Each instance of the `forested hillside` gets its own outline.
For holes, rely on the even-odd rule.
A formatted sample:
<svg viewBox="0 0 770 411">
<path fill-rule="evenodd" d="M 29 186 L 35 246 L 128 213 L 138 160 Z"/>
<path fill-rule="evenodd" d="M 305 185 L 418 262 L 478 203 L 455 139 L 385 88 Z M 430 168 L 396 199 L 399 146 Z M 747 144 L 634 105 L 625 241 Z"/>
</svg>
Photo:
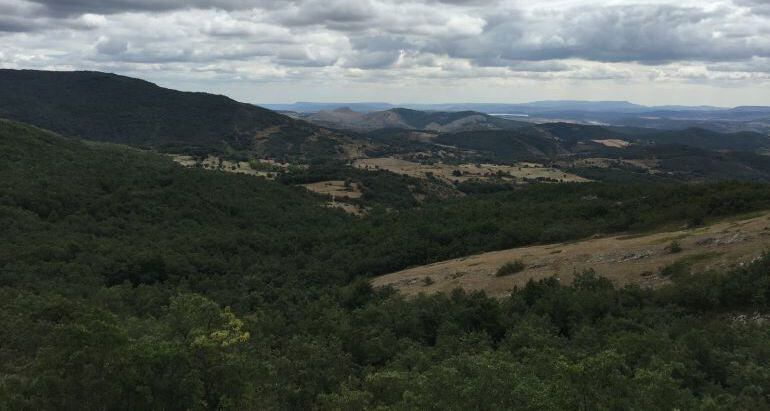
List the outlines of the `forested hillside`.
<svg viewBox="0 0 770 411">
<path fill-rule="evenodd" d="M 272 111 L 213 94 L 184 92 L 163 88 L 142 80 L 101 72 L 63 72 L 20 70 L 0 70 L 0 117 L 18 120 L 67 135 L 102 141 L 132 144 L 165 149 L 180 152 L 220 152 L 229 146 L 236 149 L 252 149 L 258 134 L 263 133 L 265 138 L 274 133 L 295 137 L 307 138 L 317 132 L 317 127 L 283 116 Z"/>
<path fill-rule="evenodd" d="M 673 279 L 673 284 L 660 290 L 614 289 L 610 283 L 587 273 L 569 287 L 550 280 L 530 284 L 502 301 L 463 292 L 407 300 L 387 290 L 371 290 L 366 276 L 487 250 L 580 238 L 603 232 L 646 230 L 666 224 L 695 226 L 711 219 L 770 207 L 770 190 L 766 185 L 738 183 L 711 185 L 646 185 L 576 184 L 531 186 L 503 193 L 468 196 L 398 211 L 375 210 L 364 218 L 321 207 L 322 200 L 300 189 L 253 177 L 178 167 L 165 157 L 123 146 L 79 141 L 12 122 L 0 121 L 0 408 L 13 409 L 503 409 L 691 408 L 759 409 L 768 407 L 769 331 L 761 325 L 770 303 L 769 259 L 762 259 L 730 273 L 708 273 Z"/>
</svg>

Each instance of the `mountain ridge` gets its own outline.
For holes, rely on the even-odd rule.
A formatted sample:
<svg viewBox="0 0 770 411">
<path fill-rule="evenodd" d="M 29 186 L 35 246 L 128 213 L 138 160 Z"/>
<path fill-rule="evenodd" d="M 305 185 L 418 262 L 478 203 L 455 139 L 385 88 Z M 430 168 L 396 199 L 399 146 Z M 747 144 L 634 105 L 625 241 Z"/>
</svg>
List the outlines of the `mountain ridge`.
<svg viewBox="0 0 770 411">
<path fill-rule="evenodd" d="M 46 71 L 1 69 L 0 74 L 0 116 L 54 131 L 61 134 L 95 140 L 144 146 L 175 151 L 223 151 L 230 147 L 237 149 L 253 149 L 258 140 L 274 134 L 288 134 L 309 138 L 319 133 L 318 127 L 251 104 L 238 102 L 226 96 L 197 92 L 185 92 L 164 88 L 147 81 L 115 74 L 90 71 Z"/>
<path fill-rule="evenodd" d="M 359 132 L 366 132 L 383 129 L 397 129 L 420 130 L 439 132 L 453 132 L 487 130 L 513 129 L 527 126 L 530 124 L 501 118 L 474 111 L 456 111 L 452 112 L 432 111 L 423 111 L 404 108 L 393 108 L 381 111 L 357 112 L 346 106 L 330 110 L 324 110 L 308 114 L 296 114 L 297 118 L 302 119 L 320 126 L 343 130 Z"/>
</svg>

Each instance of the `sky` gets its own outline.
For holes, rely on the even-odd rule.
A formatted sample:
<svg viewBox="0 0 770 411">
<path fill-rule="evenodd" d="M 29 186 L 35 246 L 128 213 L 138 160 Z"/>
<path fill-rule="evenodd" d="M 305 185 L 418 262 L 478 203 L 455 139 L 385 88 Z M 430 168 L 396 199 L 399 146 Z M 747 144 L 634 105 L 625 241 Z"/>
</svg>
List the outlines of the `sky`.
<svg viewBox="0 0 770 411">
<path fill-rule="evenodd" d="M 625 100 L 648 105 L 675 104 L 731 106 L 744 105 L 770 105 L 770 0 L 323 0 L 0 0 L 0 68 L 55 70 L 99 70 L 142 78 L 170 88 L 225 94 L 238 100 L 256 103 L 286 103 L 294 101 L 424 103 L 459 102 L 518 102 L 561 99 L 594 100 Z"/>
</svg>

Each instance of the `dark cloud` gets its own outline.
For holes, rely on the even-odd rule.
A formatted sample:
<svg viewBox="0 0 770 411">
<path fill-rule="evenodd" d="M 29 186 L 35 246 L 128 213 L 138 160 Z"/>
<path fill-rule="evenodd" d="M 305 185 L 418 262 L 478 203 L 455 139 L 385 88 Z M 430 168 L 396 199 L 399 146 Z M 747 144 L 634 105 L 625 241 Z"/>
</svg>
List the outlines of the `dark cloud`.
<svg viewBox="0 0 770 411">
<path fill-rule="evenodd" d="M 115 55 L 122 54 L 128 51 L 128 44 L 127 40 L 106 38 L 98 42 L 96 46 L 97 52 L 101 54 L 113 56 Z"/>
<path fill-rule="evenodd" d="M 104 14 L 145 11 L 153 12 L 195 8 L 217 8 L 227 10 L 238 10 L 256 8 L 275 7 L 277 3 L 288 3 L 278 0 L 28 0 L 44 6 L 49 12 L 60 15 L 75 15 L 87 13 Z"/>
<path fill-rule="evenodd" d="M 375 17 L 376 13 L 370 0 L 358 0 L 354 1 L 344 0 L 315 0 L 305 1 L 295 5 L 287 12 L 278 12 L 277 16 L 281 24 L 289 26 L 325 26 L 340 31 L 357 31 L 367 27 L 367 23 Z"/>
<path fill-rule="evenodd" d="M 764 0 L 736 0 L 735 3 L 740 6 L 749 7 L 753 13 L 761 14 L 770 16 L 770 1 Z"/>
<path fill-rule="evenodd" d="M 8 32 L 12 33 L 17 32 L 24 32 L 33 31 L 38 29 L 38 25 L 31 19 L 27 19 L 11 16 L 4 15 L 0 15 L 0 32 Z"/>
</svg>

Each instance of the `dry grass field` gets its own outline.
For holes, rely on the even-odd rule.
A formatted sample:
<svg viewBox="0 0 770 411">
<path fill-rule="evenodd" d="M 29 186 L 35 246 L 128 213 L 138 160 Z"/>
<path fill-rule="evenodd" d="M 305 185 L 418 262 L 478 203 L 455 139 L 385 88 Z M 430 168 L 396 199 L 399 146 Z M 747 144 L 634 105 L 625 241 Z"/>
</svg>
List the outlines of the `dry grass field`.
<svg viewBox="0 0 770 411">
<path fill-rule="evenodd" d="M 486 253 L 413 268 L 375 278 L 372 282 L 374 286 L 392 286 L 406 294 L 448 292 L 456 288 L 471 290 L 484 290 L 487 294 L 500 297 L 506 296 L 515 286 L 521 286 L 531 279 L 539 279 L 554 276 L 564 283 L 570 283 L 578 273 L 591 269 L 620 286 L 627 284 L 655 287 L 670 281 L 660 270 L 677 263 L 693 271 L 728 268 L 753 260 L 770 250 L 770 211 L 723 221 L 699 228 L 639 235 L 623 235 L 588 239 L 576 242 L 525 247 Z M 501 278 L 496 275 L 498 269 L 507 263 L 518 260 L 524 263 L 524 270 Z M 682 249 L 678 252 L 672 252 L 669 247 L 676 241 Z"/>
<path fill-rule="evenodd" d="M 631 144 L 630 143 L 624 140 L 616 139 L 602 139 L 598 140 L 591 140 L 594 142 L 603 145 L 607 147 L 618 148 L 623 148 L 627 147 Z"/>
<path fill-rule="evenodd" d="M 308 190 L 316 193 L 329 196 L 332 199 L 325 205 L 329 207 L 339 208 L 348 213 L 356 215 L 363 215 L 363 209 L 357 205 L 348 203 L 343 200 L 350 199 L 360 198 L 362 194 L 360 187 L 357 183 L 352 183 L 346 186 L 345 181 L 339 180 L 332 180 L 300 185 Z"/>
<path fill-rule="evenodd" d="M 357 183 L 352 183 L 347 186 L 345 185 L 345 181 L 339 180 L 333 180 L 329 181 L 324 181 L 300 185 L 311 191 L 320 194 L 327 195 L 338 199 L 347 197 L 348 198 L 360 198 L 362 194 L 360 188 Z"/>
</svg>

